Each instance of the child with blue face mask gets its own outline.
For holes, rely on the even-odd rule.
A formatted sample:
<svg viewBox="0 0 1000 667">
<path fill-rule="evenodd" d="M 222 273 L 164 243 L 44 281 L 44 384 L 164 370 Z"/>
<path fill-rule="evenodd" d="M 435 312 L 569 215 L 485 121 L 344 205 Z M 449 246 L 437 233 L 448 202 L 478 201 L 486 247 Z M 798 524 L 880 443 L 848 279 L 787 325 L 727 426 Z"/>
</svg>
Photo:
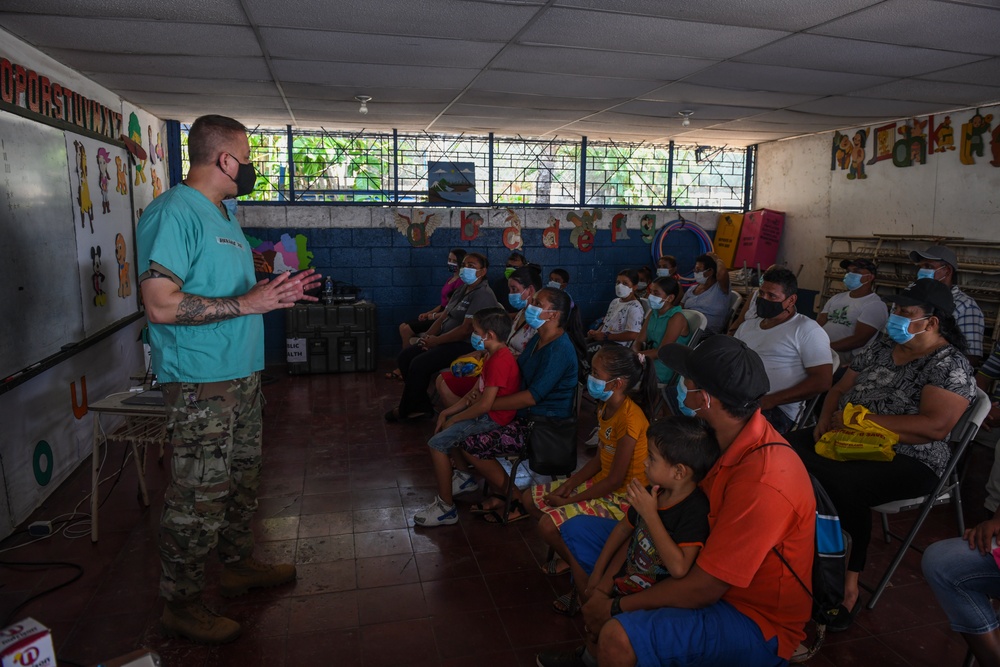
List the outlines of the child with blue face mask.
<svg viewBox="0 0 1000 667">
<path fill-rule="evenodd" d="M 474 348 L 485 352 L 484 362 L 475 387 L 460 400 L 440 413 L 434 434 L 428 442 L 438 484 L 438 494 L 431 504 L 414 515 L 414 524 L 421 526 L 451 525 L 457 522 L 458 518 L 453 496 L 475 490 L 479 487 L 470 474 L 453 469 L 448 453 L 470 436 L 493 430 L 511 422 L 515 416 L 515 410 L 492 410 L 496 398 L 512 394 L 520 390 L 521 376 L 517 362 L 505 344 L 511 329 L 511 321 L 506 312 L 498 308 L 479 310 L 473 317 L 473 333 L 470 341 Z"/>
<path fill-rule="evenodd" d="M 522 496 L 528 512 L 538 518 L 541 536 L 562 559 L 549 562 L 543 569 L 546 574 L 559 575 L 571 569 L 568 549 L 560 534 L 560 527 L 572 516 L 587 515 L 621 520 L 625 515 L 622 508 L 630 481 L 637 478 L 643 486 L 647 484 L 644 462 L 647 455 L 646 430 L 649 424 L 649 414 L 656 391 L 655 377 L 650 364 L 644 364 L 630 348 L 609 344 L 600 349 L 593 358 L 591 372 L 587 382 L 587 392 L 598 402 L 599 453 L 567 480 L 534 486 Z M 574 576 L 586 577 L 582 570 Z M 632 396 L 635 386 L 641 389 Z"/>
</svg>

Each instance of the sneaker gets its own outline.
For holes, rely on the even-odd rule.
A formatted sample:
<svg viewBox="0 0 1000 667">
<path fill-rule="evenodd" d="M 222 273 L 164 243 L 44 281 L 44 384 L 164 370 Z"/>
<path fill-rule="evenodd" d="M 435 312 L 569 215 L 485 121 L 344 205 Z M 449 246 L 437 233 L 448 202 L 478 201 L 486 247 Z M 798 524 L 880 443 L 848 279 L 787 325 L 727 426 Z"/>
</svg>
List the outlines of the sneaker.
<svg viewBox="0 0 1000 667">
<path fill-rule="evenodd" d="M 418 511 L 413 517 L 413 521 L 415 525 L 427 527 L 446 525 L 451 525 L 458 522 L 457 507 L 453 504 L 449 506 L 442 501 L 439 496 L 436 496 L 434 502 L 422 510 Z"/>
<path fill-rule="evenodd" d="M 452 479 L 452 495 L 459 495 L 473 491 L 478 489 L 478 481 L 471 475 L 454 469 Z"/>
<path fill-rule="evenodd" d="M 571 651 L 554 651 L 542 653 L 536 655 L 536 663 L 537 667 L 589 667 L 582 657 L 586 647 L 582 645 Z"/>
<path fill-rule="evenodd" d="M 595 427 L 591 433 L 590 437 L 584 443 L 587 448 L 594 448 L 598 446 L 600 441 L 599 438 L 599 427 Z"/>
</svg>

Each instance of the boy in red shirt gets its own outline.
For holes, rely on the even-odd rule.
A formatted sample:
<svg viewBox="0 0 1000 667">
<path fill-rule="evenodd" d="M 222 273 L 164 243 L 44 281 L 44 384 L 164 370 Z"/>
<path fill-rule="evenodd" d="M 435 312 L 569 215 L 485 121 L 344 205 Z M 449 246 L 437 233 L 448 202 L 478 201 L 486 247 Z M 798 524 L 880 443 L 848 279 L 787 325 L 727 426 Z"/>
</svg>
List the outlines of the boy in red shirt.
<svg viewBox="0 0 1000 667">
<path fill-rule="evenodd" d="M 497 308 L 479 310 L 473 317 L 472 346 L 478 350 L 485 350 L 486 356 L 476 386 L 464 397 L 439 415 L 434 436 L 428 442 L 438 484 L 439 493 L 432 504 L 414 514 L 414 525 L 426 527 L 455 524 L 458 520 L 457 509 L 453 500 L 454 495 L 477 489 L 477 485 L 470 475 L 452 469 L 449 452 L 470 436 L 496 429 L 511 422 L 517 413 L 513 410 L 491 410 L 496 398 L 516 393 L 520 390 L 521 378 L 519 365 L 505 343 L 510 333 L 512 322 L 504 310 Z"/>
</svg>

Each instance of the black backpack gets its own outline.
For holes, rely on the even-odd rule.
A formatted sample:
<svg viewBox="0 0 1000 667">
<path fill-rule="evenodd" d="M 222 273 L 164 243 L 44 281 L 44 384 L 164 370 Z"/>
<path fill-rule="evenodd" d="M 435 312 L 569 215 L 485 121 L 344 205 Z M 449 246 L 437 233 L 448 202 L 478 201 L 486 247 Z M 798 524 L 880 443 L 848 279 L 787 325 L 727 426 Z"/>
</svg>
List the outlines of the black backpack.
<svg viewBox="0 0 1000 667">
<path fill-rule="evenodd" d="M 843 601 L 846 565 L 846 548 L 837 510 L 819 481 L 810 474 L 810 481 L 813 487 L 816 505 L 815 550 L 811 576 L 812 582 L 812 591 L 779 551 L 774 547 L 774 552 L 812 598 L 812 620 L 821 626 L 825 626 L 835 618 Z M 766 444 L 761 446 L 781 445 L 791 447 L 786 443 L 775 443 Z"/>
</svg>

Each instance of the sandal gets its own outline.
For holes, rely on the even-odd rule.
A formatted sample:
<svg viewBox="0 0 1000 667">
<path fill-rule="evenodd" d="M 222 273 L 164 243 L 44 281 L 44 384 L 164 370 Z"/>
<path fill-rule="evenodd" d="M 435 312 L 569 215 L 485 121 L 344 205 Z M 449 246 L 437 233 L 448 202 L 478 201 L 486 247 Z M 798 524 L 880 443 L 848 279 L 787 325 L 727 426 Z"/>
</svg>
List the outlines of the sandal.
<svg viewBox="0 0 1000 667">
<path fill-rule="evenodd" d="M 571 592 L 557 597 L 552 603 L 553 611 L 560 614 L 571 617 L 576 615 L 581 608 L 575 587 Z"/>
<path fill-rule="evenodd" d="M 505 522 L 501 511 L 493 510 L 489 510 L 483 513 L 475 515 L 487 523 L 495 525 L 503 525 L 513 523 L 530 517 L 522 503 L 518 500 L 513 500 L 510 506 L 510 512 Z"/>
<path fill-rule="evenodd" d="M 474 503 L 470 509 L 470 513 L 479 515 L 497 511 L 503 508 L 506 501 L 506 497 L 499 494 L 492 494 L 487 498 L 497 499 L 501 501 L 500 505 L 487 507 L 485 504 L 486 500 Z"/>
<path fill-rule="evenodd" d="M 404 379 L 399 369 L 395 369 L 391 371 L 384 374 L 384 378 L 388 380 L 394 380 L 403 381 Z"/>
<path fill-rule="evenodd" d="M 569 564 L 555 556 L 553 559 L 544 564 L 544 565 L 541 569 L 542 573 L 548 576 L 561 576 L 569 573 L 570 569 Z M 559 569 L 559 564 L 565 565 L 564 569 Z"/>
</svg>

